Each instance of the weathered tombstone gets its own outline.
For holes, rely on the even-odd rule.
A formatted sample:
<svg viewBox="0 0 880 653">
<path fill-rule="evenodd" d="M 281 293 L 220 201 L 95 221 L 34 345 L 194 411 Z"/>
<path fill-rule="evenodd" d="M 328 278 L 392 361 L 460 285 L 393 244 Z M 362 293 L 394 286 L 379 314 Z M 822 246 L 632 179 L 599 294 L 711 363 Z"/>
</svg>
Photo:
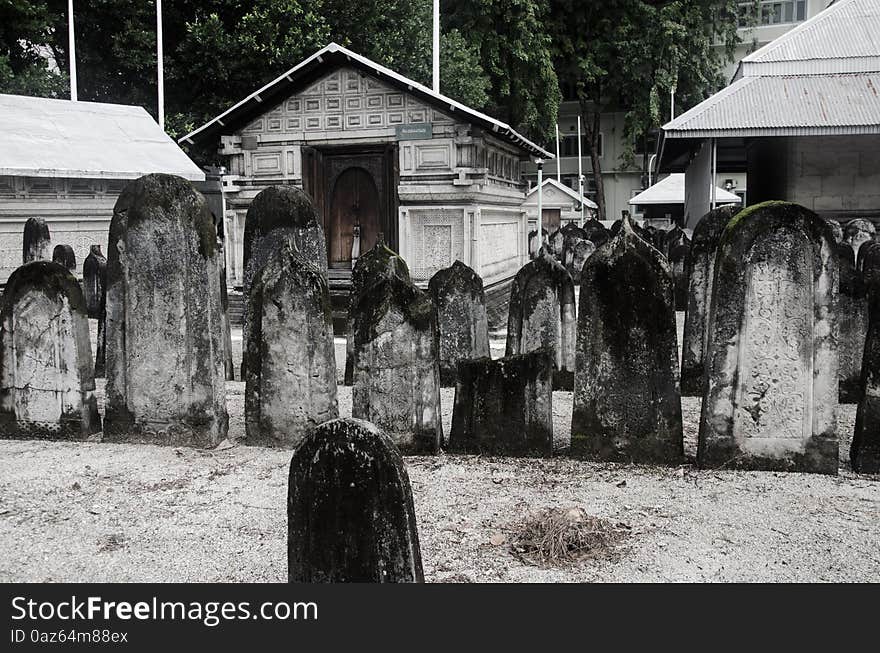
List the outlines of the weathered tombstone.
<svg viewBox="0 0 880 653">
<path fill-rule="evenodd" d="M 437 453 L 442 439 L 439 368 L 435 312 L 430 297 L 410 282 L 391 275 L 365 290 L 352 312 L 353 359 L 352 416 L 368 420 L 386 432 L 404 453 Z"/>
<path fill-rule="evenodd" d="M 543 228 L 541 228 L 542 237 L 540 243 L 538 240 L 538 230 L 536 229 L 528 233 L 528 249 L 531 260 L 538 256 L 538 253 L 541 248 L 547 246 L 549 242 L 549 236 L 547 230 Z"/>
<path fill-rule="evenodd" d="M 662 248 L 659 250 L 668 258 L 674 248 L 680 244 L 690 245 L 690 240 L 680 226 L 676 224 L 673 227 L 662 234 Z M 646 237 L 644 230 L 640 235 Z"/>
<path fill-rule="evenodd" d="M 861 397 L 861 365 L 868 325 L 868 309 L 864 283 L 854 261 L 852 248 L 844 244 L 835 246 L 839 262 L 839 290 L 837 300 L 837 308 L 839 331 L 838 345 L 839 363 L 838 372 L 839 380 L 838 399 L 840 403 L 858 403 Z"/>
<path fill-rule="evenodd" d="M 336 370 L 331 307 L 327 283 L 320 271 L 286 244 L 271 254 L 252 281 L 248 299 L 250 327 L 244 355 L 247 359 L 245 384 L 245 424 L 248 444 L 268 444 L 276 446 L 296 446 L 316 426 L 338 416 L 336 385 Z"/>
<path fill-rule="evenodd" d="M 23 264 L 40 260 L 49 260 L 51 243 L 49 227 L 45 220 L 41 218 L 29 218 L 25 223 L 23 233 L 23 255 L 22 260 Z"/>
<path fill-rule="evenodd" d="M 880 243 L 874 242 L 867 242 L 860 248 L 857 260 L 857 270 L 862 280 L 863 286 L 869 305 L 880 289 Z"/>
<path fill-rule="evenodd" d="M 672 275 L 668 263 L 661 253 L 636 234 L 629 218 L 625 218 L 619 234 L 587 260 L 582 273 L 577 334 L 577 353 L 570 454 L 600 460 L 669 464 L 680 464 L 684 455 L 681 405 L 678 382 L 677 344 Z"/>
<path fill-rule="evenodd" d="M 552 456 L 553 450 L 552 380 L 554 362 L 548 350 L 537 350 L 526 354 L 494 360 L 484 358 L 461 362 L 459 366 L 459 379 L 456 390 L 449 447 L 454 451 L 500 455 L 521 455 Z"/>
<path fill-rule="evenodd" d="M 831 227 L 835 243 L 838 244 L 842 244 L 844 236 L 843 232 L 843 228 L 838 220 L 829 218 L 825 218 L 826 223 Z"/>
<path fill-rule="evenodd" d="M 61 265 L 70 271 L 75 272 L 77 265 L 75 253 L 71 245 L 61 244 L 54 247 L 52 258 L 52 261 Z"/>
<path fill-rule="evenodd" d="M 867 243 L 859 251 L 859 262 L 867 288 L 869 321 L 861 363 L 860 392 L 861 396 L 857 410 L 854 433 L 850 450 L 850 459 L 853 470 L 860 473 L 880 474 L 880 303 L 877 292 L 880 279 L 880 243 Z"/>
<path fill-rule="evenodd" d="M 105 376 L 106 325 L 105 321 L 106 277 L 107 261 L 101 251 L 101 245 L 91 245 L 89 254 L 83 262 L 83 291 L 88 317 L 97 320 L 97 337 L 94 374 L 97 379 Z"/>
<path fill-rule="evenodd" d="M 402 458 L 389 438 L 372 424 L 356 419 L 335 419 L 318 426 L 295 450 L 290 467 L 288 493 L 288 582 L 310 583 L 371 582 L 377 583 L 424 582 L 417 526 L 410 483 Z"/>
<path fill-rule="evenodd" d="M 549 237 L 549 248 L 556 260 L 561 262 L 565 236 L 564 232 L 560 229 L 556 229 Z"/>
<path fill-rule="evenodd" d="M 582 229 L 578 227 L 573 223 L 569 223 L 563 228 L 564 236 L 563 247 L 561 261 L 563 265 L 573 276 L 571 267 L 572 263 L 572 256 L 574 247 L 579 241 L 588 240 L 586 232 Z"/>
<path fill-rule="evenodd" d="M 716 258 L 706 363 L 708 382 L 703 404 L 698 443 L 698 464 L 704 468 L 725 465 L 748 469 L 838 473 L 836 414 L 838 389 L 837 318 L 835 303 L 838 285 L 838 268 L 831 229 L 820 217 L 802 206 L 784 202 L 766 202 L 741 211 L 727 226 L 719 244 Z"/>
<path fill-rule="evenodd" d="M 568 270 L 575 284 L 580 284 L 581 272 L 586 261 L 596 250 L 596 246 L 591 240 L 581 240 L 574 245 L 570 253 L 570 261 L 568 266 Z"/>
<path fill-rule="evenodd" d="M 670 249 L 669 260 L 673 276 L 674 285 L 675 311 L 685 311 L 687 306 L 688 288 L 688 283 L 690 271 L 690 243 L 681 242 Z"/>
<path fill-rule="evenodd" d="M 859 248 L 863 243 L 873 241 L 876 234 L 876 230 L 872 222 L 866 219 L 855 219 L 848 222 L 845 226 L 843 239 L 844 243 L 852 248 L 855 259 L 858 259 Z"/>
<path fill-rule="evenodd" d="M 690 254 L 691 269 L 688 281 L 688 293 L 682 347 L 681 392 L 683 396 L 703 396 L 705 388 L 704 359 L 708 334 L 708 322 L 717 247 L 725 226 L 740 209 L 735 205 L 725 205 L 710 211 L 702 217 L 694 228 Z"/>
<path fill-rule="evenodd" d="M 482 280 L 476 272 L 457 259 L 450 267 L 439 270 L 429 281 L 428 290 L 436 311 L 439 342 L 440 383 L 445 386 L 455 385 L 457 378 L 457 369 L 459 361 L 490 356 L 487 315 Z"/>
<path fill-rule="evenodd" d="M 225 403 L 224 347 L 222 330 L 219 250 L 215 224 L 204 197 L 186 180 L 172 175 L 151 173 L 128 184 L 117 199 L 110 227 L 107 269 L 106 313 L 107 324 L 105 440 L 214 446 L 226 437 L 228 420 Z"/>
<path fill-rule="evenodd" d="M 582 228 L 586 235 L 586 238 L 590 240 L 595 244 L 597 248 L 609 240 L 611 236 L 610 232 L 606 228 L 600 221 L 594 218 L 587 219 Z"/>
<path fill-rule="evenodd" d="M 547 250 L 542 250 L 538 257 L 521 268 L 514 279 L 510 294 L 506 348 L 506 356 L 513 356 L 544 348 L 551 352 L 554 362 L 554 389 L 571 389 L 573 383 L 575 328 L 575 310 L 574 287 L 571 277 L 562 265 Z"/>
<path fill-rule="evenodd" d="M 102 430 L 96 402 L 87 314 L 82 292 L 75 278 L 66 268 L 53 262 L 35 261 L 19 268 L 8 278 L 0 309 L 0 436 L 9 437 L 70 439 L 81 440 Z"/>
</svg>

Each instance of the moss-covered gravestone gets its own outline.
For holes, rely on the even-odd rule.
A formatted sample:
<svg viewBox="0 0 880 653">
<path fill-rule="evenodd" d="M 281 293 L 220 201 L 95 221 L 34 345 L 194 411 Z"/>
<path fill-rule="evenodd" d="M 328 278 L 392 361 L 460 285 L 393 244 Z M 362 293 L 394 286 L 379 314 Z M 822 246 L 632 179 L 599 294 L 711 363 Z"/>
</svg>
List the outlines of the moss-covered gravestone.
<svg viewBox="0 0 880 653">
<path fill-rule="evenodd" d="M 53 250 L 52 261 L 61 265 L 67 269 L 75 273 L 77 266 L 75 253 L 71 245 L 63 244 L 59 244 Z"/>
<path fill-rule="evenodd" d="M 352 416 L 372 422 L 386 433 L 404 453 L 437 453 L 442 439 L 439 367 L 435 311 L 429 295 L 409 282 L 396 276 L 391 276 L 365 290 L 352 312 L 353 367 Z"/>
<path fill-rule="evenodd" d="M 837 300 L 837 308 L 839 331 L 838 345 L 839 363 L 838 373 L 839 379 L 838 397 L 841 403 L 858 403 L 861 396 L 861 365 L 868 325 L 868 309 L 865 288 L 861 274 L 856 267 L 852 248 L 844 244 L 835 246 L 839 263 L 839 290 Z"/>
<path fill-rule="evenodd" d="M 506 348 L 505 356 L 513 356 L 544 348 L 550 352 L 554 362 L 554 387 L 558 389 L 571 389 L 573 383 L 575 328 L 576 314 L 573 283 L 571 277 L 562 265 L 547 251 L 543 250 L 538 257 L 521 268 L 515 277 L 511 287 L 509 306 Z"/>
<path fill-rule="evenodd" d="M 0 437 L 47 438 L 80 440 L 101 431 L 101 423 L 97 408 L 86 306 L 79 284 L 65 267 L 52 262 L 36 261 L 18 268 L 8 279 L 0 306 Z"/>
<path fill-rule="evenodd" d="M 271 254 L 261 269 L 252 280 L 248 301 L 251 326 L 243 355 L 247 358 L 245 384 L 245 422 L 248 444 L 269 444 L 275 446 L 296 446 L 315 426 L 338 416 L 336 385 L 336 371 L 331 308 L 327 283 L 320 271 L 286 245 Z"/>
<path fill-rule="evenodd" d="M 25 223 L 23 231 L 23 248 L 22 263 L 24 264 L 35 261 L 51 259 L 51 242 L 49 226 L 43 218 L 29 218 Z"/>
<path fill-rule="evenodd" d="M 106 272 L 107 261 L 102 252 L 100 245 L 91 245 L 89 254 L 83 262 L 83 279 L 82 286 L 88 317 L 97 320 L 97 340 L 95 356 L 95 377 L 104 377 L 105 373 L 106 328 L 105 322 Z"/>
<path fill-rule="evenodd" d="M 460 361 L 490 356 L 487 317 L 482 279 L 469 267 L 457 259 L 450 267 L 439 270 L 429 281 L 428 290 L 436 310 L 439 342 L 440 383 L 445 386 L 454 385 L 457 379 L 457 366 Z"/>
<path fill-rule="evenodd" d="M 573 283 L 579 284 L 582 270 L 586 261 L 596 250 L 596 245 L 591 241 L 587 239 L 583 239 L 575 242 L 567 253 L 569 258 L 566 267 L 572 278 Z"/>
<path fill-rule="evenodd" d="M 403 460 L 390 439 L 372 424 L 356 419 L 336 419 L 324 423 L 307 436 L 294 452 L 290 466 L 288 494 L 288 582 L 319 583 L 367 582 L 380 583 L 424 582 L 417 526 L 410 484 Z"/>
<path fill-rule="evenodd" d="M 676 311 L 685 311 L 687 306 L 688 284 L 690 269 L 690 243 L 681 242 L 671 248 L 669 255 L 669 261 L 673 276 L 674 286 L 675 307 Z"/>
<path fill-rule="evenodd" d="M 852 248 L 855 259 L 858 260 L 859 250 L 862 244 L 873 241 L 876 236 L 876 229 L 873 223 L 869 220 L 860 218 L 849 221 L 844 228 L 843 235 L 843 242 Z"/>
<path fill-rule="evenodd" d="M 703 403 L 698 445 L 698 464 L 705 468 L 728 466 L 750 469 L 837 473 L 838 457 L 836 418 L 838 387 L 837 316 L 835 301 L 838 285 L 838 265 L 830 226 L 803 206 L 784 202 L 766 202 L 741 211 L 726 227 L 717 252 L 706 362 L 708 384 Z"/>
<path fill-rule="evenodd" d="M 880 303 L 878 295 L 878 286 L 880 286 L 880 244 L 868 243 L 859 250 L 861 271 L 867 288 L 869 323 L 861 365 L 860 390 L 860 399 L 856 415 L 855 429 L 850 451 L 851 466 L 856 472 L 876 474 L 880 473 Z"/>
<path fill-rule="evenodd" d="M 494 360 L 487 358 L 461 362 L 459 366 L 459 379 L 456 389 L 449 448 L 454 451 L 489 454 L 551 456 L 553 452 L 552 384 L 553 362 L 550 353 L 545 350 L 538 350 L 526 354 Z"/>
<path fill-rule="evenodd" d="M 541 227 L 541 239 L 538 238 L 538 230 L 536 229 L 528 233 L 528 249 L 531 260 L 537 257 L 540 249 L 549 244 L 549 235 L 547 230 Z"/>
<path fill-rule="evenodd" d="M 186 180 L 172 175 L 150 174 L 128 184 L 117 199 L 110 227 L 107 269 L 106 316 L 107 339 L 105 440 L 213 447 L 226 437 L 228 420 L 225 402 L 225 384 L 219 249 L 215 224 L 204 197 Z"/>
<path fill-rule="evenodd" d="M 634 232 L 630 219 L 625 218 L 619 233 L 588 259 L 582 273 L 577 334 L 577 352 L 571 435 L 571 455 L 597 460 L 626 461 L 677 465 L 683 458 L 683 430 L 678 378 L 677 344 L 672 275 L 666 258 Z"/>
<path fill-rule="evenodd" d="M 709 212 L 702 217 L 694 228 L 690 254 L 691 271 L 688 280 L 688 291 L 682 348 L 681 391 L 683 396 L 703 396 L 705 387 L 704 362 L 710 302 L 712 295 L 712 286 L 714 275 L 716 253 L 719 241 L 726 225 L 740 209 L 734 205 L 725 205 Z"/>
<path fill-rule="evenodd" d="M 597 248 L 599 247 L 610 239 L 611 235 L 608 229 L 598 220 L 594 218 L 587 219 L 582 228 L 587 238 L 595 244 Z"/>
</svg>

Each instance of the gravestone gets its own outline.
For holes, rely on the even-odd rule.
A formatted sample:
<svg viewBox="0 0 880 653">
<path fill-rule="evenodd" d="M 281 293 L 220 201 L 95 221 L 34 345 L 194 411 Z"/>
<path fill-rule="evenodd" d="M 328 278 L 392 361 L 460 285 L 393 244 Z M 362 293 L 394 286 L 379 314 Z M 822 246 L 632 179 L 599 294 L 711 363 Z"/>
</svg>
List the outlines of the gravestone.
<svg viewBox="0 0 880 653">
<path fill-rule="evenodd" d="M 698 464 L 704 468 L 727 466 L 748 469 L 837 473 L 838 453 L 836 422 L 838 386 L 837 317 L 835 303 L 838 285 L 838 266 L 830 227 L 815 214 L 802 206 L 784 202 L 766 202 L 741 211 L 727 226 L 719 244 L 716 258 L 706 364 L 708 383 L 703 403 L 698 445 Z"/>
<path fill-rule="evenodd" d="M 234 366 L 231 333 L 231 322 L 229 316 L 229 304 L 228 297 L 226 256 L 225 252 L 226 244 L 224 220 L 212 212 L 212 216 L 217 232 L 220 255 L 220 280 L 224 349 L 224 362 L 225 380 L 230 381 L 235 381 L 235 370 Z"/>
<path fill-rule="evenodd" d="M 855 219 L 848 222 L 844 229 L 843 242 L 852 248 L 855 260 L 859 259 L 858 258 L 859 249 L 863 243 L 873 241 L 876 235 L 876 230 L 872 222 L 866 219 Z"/>
<path fill-rule="evenodd" d="M 690 271 L 690 244 L 681 242 L 671 248 L 669 256 L 669 261 L 673 275 L 674 287 L 675 311 L 685 311 L 687 307 L 688 287 L 688 283 Z"/>
<path fill-rule="evenodd" d="M 487 315 L 482 280 L 476 272 L 457 259 L 450 267 L 438 271 L 429 281 L 428 290 L 436 311 L 439 342 L 440 383 L 445 386 L 455 385 L 457 378 L 457 368 L 459 361 L 490 356 Z"/>
<path fill-rule="evenodd" d="M 353 342 L 353 372 L 352 417 L 367 420 L 386 432 L 404 453 L 437 453 L 442 439 L 439 368 L 435 311 L 429 295 L 408 281 L 392 275 L 365 289 L 351 315 Z"/>
<path fill-rule="evenodd" d="M 658 249 L 668 258 L 675 247 L 682 244 L 690 245 L 690 240 L 686 234 L 680 226 L 676 224 L 673 227 L 662 234 L 662 247 Z M 650 243 L 650 240 L 643 230 L 640 234 Z"/>
<path fill-rule="evenodd" d="M 83 262 L 83 291 L 88 317 L 97 320 L 97 337 L 94 374 L 97 379 L 105 376 L 105 351 L 106 345 L 105 310 L 106 288 L 106 271 L 107 261 L 102 252 L 100 245 L 91 245 L 89 254 Z"/>
<path fill-rule="evenodd" d="M 878 284 L 880 284 L 880 243 L 867 243 L 859 250 L 859 263 L 866 289 L 869 323 L 861 362 L 860 399 L 856 414 L 855 428 L 850 450 L 850 459 L 853 470 L 860 473 L 876 474 L 880 473 L 880 301 L 878 301 Z"/>
<path fill-rule="evenodd" d="M 565 236 L 564 232 L 560 229 L 556 229 L 549 237 L 549 248 L 557 262 L 562 260 L 562 256 L 564 244 Z"/>
<path fill-rule="evenodd" d="M 552 374 L 554 365 L 549 351 L 537 350 L 525 354 L 493 360 L 487 357 L 461 362 L 459 366 L 459 379 L 456 389 L 449 446 L 452 451 L 496 455 L 519 455 L 552 456 L 553 450 Z"/>
<path fill-rule="evenodd" d="M 225 438 L 227 433 L 221 293 L 220 256 L 216 227 L 205 199 L 188 181 L 172 175 L 150 174 L 129 183 L 118 197 L 109 229 L 106 301 L 106 406 L 104 439 L 108 441 L 129 441 L 213 447 Z"/>
<path fill-rule="evenodd" d="M 102 430 L 96 401 L 87 313 L 82 292 L 75 278 L 66 268 L 53 262 L 37 261 L 18 268 L 8 279 L 0 307 L 0 437 L 71 439 L 81 440 Z"/>
<path fill-rule="evenodd" d="M 586 261 L 596 250 L 596 246 L 592 241 L 584 239 L 575 243 L 570 253 L 570 261 L 567 268 L 572 278 L 573 283 L 580 284 L 581 272 Z"/>
<path fill-rule="evenodd" d="M 678 359 L 672 276 L 667 259 L 635 233 L 630 218 L 625 218 L 618 235 L 589 258 L 582 272 L 577 333 L 577 352 L 570 449 L 572 455 L 598 460 L 675 465 L 683 461 L 683 435 L 681 405 L 678 382 Z"/>
<path fill-rule="evenodd" d="M 23 253 L 22 260 L 23 264 L 40 260 L 50 260 L 51 242 L 49 226 L 43 218 L 29 218 L 25 223 L 23 233 Z"/>
<path fill-rule="evenodd" d="M 854 262 L 852 247 L 845 244 L 835 246 L 839 262 L 839 290 L 837 300 L 837 309 L 839 330 L 838 345 L 839 363 L 838 372 L 839 382 L 838 397 L 840 403 L 858 403 L 861 397 L 861 365 L 868 325 L 868 307 L 865 286 Z"/>
<path fill-rule="evenodd" d="M 52 261 L 61 265 L 67 269 L 75 273 L 76 267 L 77 269 L 76 257 L 72 246 L 66 244 L 56 245 L 53 251 Z"/>
<path fill-rule="evenodd" d="M 245 347 L 245 424 L 248 444 L 267 444 L 275 446 L 296 446 L 316 426 L 338 416 L 336 384 L 336 369 L 331 306 L 327 283 L 320 271 L 286 244 L 281 249 L 270 254 L 264 265 L 252 280 L 248 300 L 251 325 Z"/>
<path fill-rule="evenodd" d="M 704 363 L 708 322 L 716 253 L 719 241 L 726 225 L 739 211 L 738 206 L 732 204 L 719 207 L 706 213 L 699 221 L 694 229 L 690 253 L 691 270 L 688 281 L 688 293 L 682 347 L 681 392 L 683 396 L 704 396 L 705 386 Z"/>
<path fill-rule="evenodd" d="M 506 356 L 513 356 L 544 348 L 550 352 L 554 362 L 554 389 L 571 389 L 573 382 L 575 330 L 575 312 L 574 287 L 571 277 L 562 265 L 549 252 L 543 251 L 538 257 L 521 268 L 515 277 L 511 287 L 506 346 Z"/>
<path fill-rule="evenodd" d="M 834 219 L 829 218 L 825 218 L 826 224 L 827 222 L 832 231 L 835 243 L 838 244 L 842 244 L 844 236 L 843 233 L 843 229 L 839 221 Z"/>
<path fill-rule="evenodd" d="M 595 244 L 597 248 L 609 240 L 611 236 L 610 232 L 606 228 L 600 221 L 594 218 L 587 219 L 582 228 L 587 238 Z"/>
<path fill-rule="evenodd" d="M 880 243 L 874 242 L 867 242 L 860 248 L 857 260 L 857 271 L 861 278 L 864 291 L 869 305 L 877 295 L 878 290 L 880 290 Z"/>
<path fill-rule="evenodd" d="M 531 260 L 532 259 L 536 258 L 540 249 L 543 247 L 548 246 L 549 242 L 549 235 L 546 229 L 541 228 L 542 237 L 540 243 L 538 240 L 538 229 L 529 232 L 528 237 L 528 249 Z"/>
<path fill-rule="evenodd" d="M 390 439 L 372 424 L 357 419 L 336 419 L 324 423 L 311 432 L 296 449 L 291 460 L 288 491 L 288 581 L 299 583 L 371 582 L 375 583 L 424 582 L 417 526 L 410 484 L 403 460 Z"/>
</svg>

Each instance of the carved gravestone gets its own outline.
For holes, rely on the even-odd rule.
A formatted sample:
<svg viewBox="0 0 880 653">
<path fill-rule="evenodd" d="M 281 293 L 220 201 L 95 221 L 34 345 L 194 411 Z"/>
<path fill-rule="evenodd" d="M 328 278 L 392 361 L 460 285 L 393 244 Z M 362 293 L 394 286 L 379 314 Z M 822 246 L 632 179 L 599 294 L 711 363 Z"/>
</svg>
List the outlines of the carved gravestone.
<svg viewBox="0 0 880 653">
<path fill-rule="evenodd" d="M 636 234 L 629 219 L 625 218 L 619 234 L 587 260 L 582 273 L 577 334 L 577 354 L 571 436 L 571 454 L 598 460 L 667 464 L 679 464 L 683 458 L 683 437 L 681 404 L 678 383 L 678 359 L 672 275 L 665 257 Z"/>
<path fill-rule="evenodd" d="M 873 241 L 876 234 L 876 230 L 872 222 L 866 219 L 855 219 L 848 222 L 845 227 L 843 239 L 844 243 L 852 248 L 855 259 L 858 260 L 859 249 L 863 243 Z"/>
<path fill-rule="evenodd" d="M 97 320 L 97 337 L 94 374 L 97 379 L 105 376 L 106 327 L 105 320 L 106 278 L 107 261 L 102 253 L 100 245 L 91 245 L 89 254 L 83 262 L 83 291 L 88 317 Z"/>
<path fill-rule="evenodd" d="M 52 261 L 61 265 L 74 273 L 77 267 L 76 257 L 72 246 L 66 244 L 56 245 L 53 251 Z"/>
<path fill-rule="evenodd" d="M 556 260 L 561 262 L 565 238 L 565 234 L 561 229 L 557 229 L 549 236 L 549 248 Z"/>
<path fill-rule="evenodd" d="M 546 249 L 538 257 L 521 268 L 515 277 L 511 287 L 506 347 L 506 356 L 513 356 L 544 348 L 550 352 L 554 362 L 554 389 L 572 389 L 574 367 L 575 313 L 574 286 L 571 277 L 565 269 Z"/>
<path fill-rule="evenodd" d="M 87 313 L 81 289 L 72 274 L 62 266 L 48 261 L 36 261 L 18 268 L 8 279 L 0 308 L 0 437 L 41 437 L 81 440 L 102 430 L 96 401 Z"/>
<path fill-rule="evenodd" d="M 252 281 L 248 300 L 251 325 L 245 347 L 245 424 L 248 443 L 278 446 L 296 446 L 315 426 L 338 416 L 336 385 L 336 370 L 331 307 L 327 283 L 319 270 L 301 257 L 287 244 L 271 255 Z"/>
<path fill-rule="evenodd" d="M 681 392 L 683 396 L 704 396 L 704 361 L 708 327 L 709 308 L 712 291 L 716 251 L 722 234 L 727 224 L 740 209 L 734 205 L 726 205 L 717 208 L 704 215 L 694 228 L 690 254 L 691 270 L 688 281 L 688 293 L 682 347 Z"/>
<path fill-rule="evenodd" d="M 375 583 L 424 582 L 417 526 L 410 484 L 403 460 L 390 439 L 372 424 L 357 419 L 337 419 L 323 423 L 305 438 L 294 452 L 290 467 L 288 494 L 288 582 L 312 583 L 371 582 Z"/>
<path fill-rule="evenodd" d="M 829 225 L 832 231 L 835 243 L 837 244 L 841 244 L 844 242 L 844 238 L 843 229 L 839 221 L 834 219 L 829 218 L 825 218 L 826 223 Z"/>
<path fill-rule="evenodd" d="M 590 240 L 595 244 L 597 248 L 609 240 L 611 236 L 610 232 L 606 228 L 600 221 L 594 218 L 589 218 L 584 224 L 582 228 L 586 235 L 586 238 Z"/>
<path fill-rule="evenodd" d="M 43 218 L 29 218 L 25 223 L 23 233 L 23 253 L 22 260 L 23 264 L 40 260 L 50 260 L 50 254 L 51 242 L 49 226 Z"/>
<path fill-rule="evenodd" d="M 537 350 L 526 354 L 494 360 L 487 358 L 460 362 L 450 437 L 450 449 L 455 451 L 496 455 L 522 455 L 551 456 L 553 452 L 552 376 L 553 362 L 550 353 L 545 350 Z"/>
<path fill-rule="evenodd" d="M 428 290 L 436 311 L 439 342 L 440 383 L 445 386 L 455 385 L 457 378 L 457 368 L 459 361 L 490 356 L 487 317 L 482 279 L 469 267 L 457 259 L 452 266 L 438 271 L 429 281 Z"/>
<path fill-rule="evenodd" d="M 435 313 L 430 297 L 411 283 L 396 276 L 390 276 L 365 290 L 352 312 L 353 367 L 352 416 L 372 422 L 386 433 L 404 453 L 437 453 L 442 439 L 442 428 L 440 408 L 440 386 Z"/>
<path fill-rule="evenodd" d="M 548 245 L 549 243 L 549 235 L 546 229 L 541 228 L 541 232 L 542 236 L 540 242 L 538 239 L 538 230 L 536 229 L 528 233 L 528 249 L 531 260 L 532 259 L 536 258 L 540 249 Z"/>
<path fill-rule="evenodd" d="M 840 403 L 859 403 L 861 392 L 861 365 L 868 325 L 868 310 L 865 286 L 854 262 L 852 248 L 844 244 L 835 246 L 839 262 L 839 290 L 837 300 L 837 309 L 839 330 L 838 345 L 839 363 L 838 372 L 839 382 L 838 397 Z"/>
<path fill-rule="evenodd" d="M 690 244 L 682 242 L 670 249 L 669 261 L 673 275 L 674 285 L 675 311 L 685 311 L 687 306 L 688 284 L 690 269 Z"/>
<path fill-rule="evenodd" d="M 570 251 L 570 260 L 567 268 L 575 284 L 580 284 L 581 272 L 586 261 L 596 250 L 596 246 L 592 241 L 584 239 L 576 242 Z"/>
<path fill-rule="evenodd" d="M 867 291 L 867 301 L 869 316 L 869 323 L 861 365 L 860 390 L 860 401 L 857 409 L 854 433 L 850 451 L 850 459 L 853 470 L 860 473 L 876 474 L 880 473 L 880 301 L 878 301 L 878 284 L 880 284 L 880 243 L 867 243 L 859 251 L 859 262 Z"/>
<path fill-rule="evenodd" d="M 727 226 L 717 250 L 706 364 L 708 383 L 703 404 L 698 443 L 698 464 L 704 468 L 724 465 L 750 469 L 837 473 L 838 457 L 836 418 L 838 387 L 837 318 L 835 303 L 838 285 L 838 267 L 831 230 L 821 218 L 802 206 L 784 202 L 766 202 L 741 211 Z"/>
<path fill-rule="evenodd" d="M 224 347 L 222 330 L 219 247 L 214 221 L 203 196 L 186 180 L 172 175 L 150 174 L 128 184 L 118 198 L 110 225 L 107 270 L 106 311 L 107 331 L 105 440 L 214 446 L 226 437 L 228 420 L 225 403 Z"/>
</svg>

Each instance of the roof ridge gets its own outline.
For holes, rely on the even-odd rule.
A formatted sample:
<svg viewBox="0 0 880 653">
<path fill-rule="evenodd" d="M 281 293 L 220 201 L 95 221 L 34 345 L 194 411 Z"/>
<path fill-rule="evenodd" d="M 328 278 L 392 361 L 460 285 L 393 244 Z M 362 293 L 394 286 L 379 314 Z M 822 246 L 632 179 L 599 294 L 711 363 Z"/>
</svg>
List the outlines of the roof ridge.
<svg viewBox="0 0 880 653">
<path fill-rule="evenodd" d="M 700 109 L 699 114 L 704 113 L 727 98 L 735 95 L 751 84 L 758 77 L 742 77 L 735 81 L 689 109 L 677 117 L 662 126 L 663 130 L 673 130 L 682 128 L 698 114 L 697 109 Z"/>
</svg>

